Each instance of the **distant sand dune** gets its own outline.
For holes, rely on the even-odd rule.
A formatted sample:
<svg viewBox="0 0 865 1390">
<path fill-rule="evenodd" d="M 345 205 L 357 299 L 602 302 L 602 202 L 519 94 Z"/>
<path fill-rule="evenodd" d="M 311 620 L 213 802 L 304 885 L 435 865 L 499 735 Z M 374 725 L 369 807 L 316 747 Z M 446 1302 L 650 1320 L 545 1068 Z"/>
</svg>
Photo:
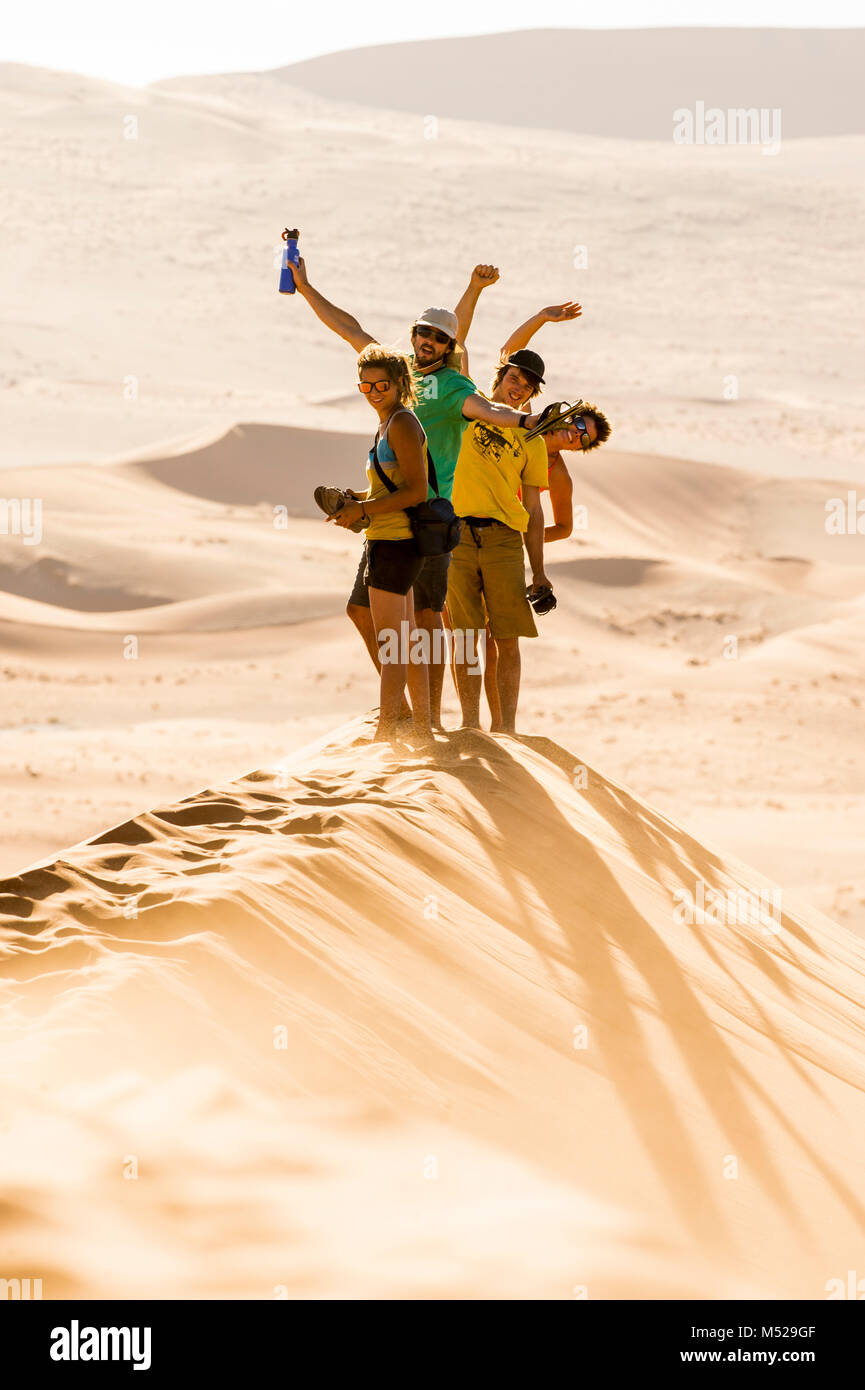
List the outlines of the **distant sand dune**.
<svg viewBox="0 0 865 1390">
<path fill-rule="evenodd" d="M 326 524 L 311 495 L 318 482 L 360 486 L 369 439 L 363 434 L 249 422 L 123 456 L 116 463 L 7 470 L 3 478 L 8 494 L 41 499 L 43 536 L 39 546 L 15 542 L 0 569 L 0 650 L 4 623 L 97 632 L 173 633 L 294 625 L 342 613 L 362 540 Z M 761 643 L 785 632 L 839 620 L 865 591 L 865 553 L 861 537 L 826 535 L 825 499 L 849 484 L 802 479 L 758 479 L 743 470 L 679 459 L 654 457 L 607 448 L 598 458 L 569 455 L 579 515 L 572 542 L 550 548 L 547 561 L 564 606 L 580 625 L 639 636 L 647 644 L 685 641 L 698 658 L 719 643 L 719 624 Z"/>
<path fill-rule="evenodd" d="M 156 449 L 134 466 L 135 470 L 186 493 L 224 503 L 254 505 L 262 501 L 286 505 L 293 516 L 321 517 L 312 497 L 315 486 L 325 480 L 341 485 L 362 485 L 365 451 L 370 447 L 374 429 L 370 429 L 369 436 L 255 423 L 239 423 L 206 444 L 161 456 Z"/>
<path fill-rule="evenodd" d="M 643 29 L 546 29 L 394 43 L 327 54 L 276 69 L 265 75 L 327 99 L 369 104 L 374 93 L 377 105 L 444 119 L 478 120 L 643 140 L 670 140 L 674 109 L 703 101 L 706 107 L 782 108 L 784 134 L 790 137 L 865 134 L 858 82 L 865 57 L 865 35 L 861 29 L 657 28 Z M 237 89 L 236 76 L 174 78 L 152 85 L 159 89 Z"/>
<path fill-rule="evenodd" d="M 318 482 L 361 485 L 367 440 L 355 435 L 271 425 L 241 424 L 202 438 L 175 442 L 161 450 L 144 450 L 116 464 L 10 469 L 2 476 L 7 495 L 40 499 L 42 535 L 39 545 L 14 539 L 0 568 L 0 621 L 109 631 L 172 632 L 258 627 L 312 620 L 342 611 L 361 547 L 360 538 L 327 525 L 311 494 Z"/>
</svg>

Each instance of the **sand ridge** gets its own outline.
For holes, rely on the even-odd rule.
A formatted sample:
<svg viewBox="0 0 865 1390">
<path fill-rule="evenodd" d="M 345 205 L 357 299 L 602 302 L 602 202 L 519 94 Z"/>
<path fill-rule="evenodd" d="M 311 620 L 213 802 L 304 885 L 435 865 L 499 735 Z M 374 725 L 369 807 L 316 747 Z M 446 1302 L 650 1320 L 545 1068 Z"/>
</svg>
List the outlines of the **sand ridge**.
<svg viewBox="0 0 865 1390">
<path fill-rule="evenodd" d="M 156 1276 L 172 1296 L 264 1296 L 286 1282 L 294 1295 L 339 1296 L 363 1284 L 365 1296 L 479 1293 L 568 1298 L 584 1283 L 594 1298 L 645 1294 L 649 1251 L 659 1294 L 821 1297 L 825 1280 L 852 1261 L 865 1216 L 849 1176 L 865 1103 L 861 998 L 865 948 L 848 932 L 786 896 L 777 929 L 749 922 L 691 925 L 674 919 L 676 889 L 768 890 L 761 875 L 712 851 L 597 772 L 546 739 L 453 735 L 427 760 L 366 744 L 371 724 L 358 720 L 282 763 L 145 813 L 0 886 L 4 942 L 4 1086 L 13 1121 L 3 1160 L 10 1199 L 7 1244 L 31 1263 L 41 1237 L 29 1217 L 59 1182 L 68 1198 L 54 1218 L 51 1296 L 130 1294 Z M 35 1107 L 45 1134 L 64 1135 L 64 1149 L 27 1174 L 16 1143 Z M 526 1202 L 540 1222 L 525 1263 L 491 1275 L 512 1221 L 521 1233 Z M 254 1262 L 230 1248 L 241 1201 L 257 1246 Z M 369 1175 L 384 1147 L 394 1185 L 385 1192 Z M 470 1247 L 461 1220 L 489 1177 L 490 1191 L 473 1209 Z M 194 1194 L 177 1166 L 180 1153 L 195 1167 Z M 351 1133 L 357 1164 L 334 1157 Z M 114 1273 L 110 1248 L 122 1236 L 125 1259 Z M 95 1234 L 78 1226 L 92 1210 L 100 1214 Z M 210 1195 L 207 1238 L 196 1214 Z M 546 1240 L 552 1222 L 571 1240 Z M 133 1155 L 140 1176 L 123 1180 Z M 169 1212 L 190 1201 L 179 1223 Z"/>
<path fill-rule="evenodd" d="M 177 798 L 204 779 L 233 776 L 272 747 L 297 748 L 374 698 L 374 672 L 343 617 L 360 543 L 324 523 L 310 495 L 316 480 L 355 484 L 368 439 L 364 433 L 244 422 L 132 452 L 113 463 L 20 467 L 3 473 L 8 495 L 40 499 L 40 543 L 7 536 L 0 568 L 0 642 L 7 723 L 3 733 L 9 818 L 0 853 L 0 869 L 8 873 L 104 826 L 115 810 L 132 812 L 139 792 Z M 571 458 L 578 518 L 572 538 L 549 548 L 547 562 L 560 605 L 526 653 L 522 709 L 525 731 L 588 740 L 595 762 L 740 854 L 767 843 L 766 872 L 851 924 L 865 921 L 860 844 L 862 789 L 856 758 L 865 555 L 861 536 L 829 536 L 825 527 L 827 495 L 846 496 L 849 481 L 760 477 L 747 469 L 623 451 L 611 443 L 598 458 Z M 823 840 L 798 842 L 783 827 L 816 818 L 826 827 Z M 447 683 L 446 724 L 456 723 L 454 693 Z"/>
</svg>

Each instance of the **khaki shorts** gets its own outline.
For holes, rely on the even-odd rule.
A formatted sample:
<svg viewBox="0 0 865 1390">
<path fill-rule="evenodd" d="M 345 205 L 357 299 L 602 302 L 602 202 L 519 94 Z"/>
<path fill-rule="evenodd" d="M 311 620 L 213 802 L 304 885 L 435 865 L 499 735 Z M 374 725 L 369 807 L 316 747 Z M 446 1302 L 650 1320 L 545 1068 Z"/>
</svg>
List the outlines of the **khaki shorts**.
<svg viewBox="0 0 865 1390">
<path fill-rule="evenodd" d="M 467 522 L 463 522 L 462 539 L 452 555 L 448 579 L 447 603 L 451 624 L 454 629 L 482 630 L 488 622 L 493 638 L 534 637 L 538 635 L 531 607 L 526 597 L 525 566 L 522 537 L 520 533 L 500 523 L 472 529 Z"/>
</svg>

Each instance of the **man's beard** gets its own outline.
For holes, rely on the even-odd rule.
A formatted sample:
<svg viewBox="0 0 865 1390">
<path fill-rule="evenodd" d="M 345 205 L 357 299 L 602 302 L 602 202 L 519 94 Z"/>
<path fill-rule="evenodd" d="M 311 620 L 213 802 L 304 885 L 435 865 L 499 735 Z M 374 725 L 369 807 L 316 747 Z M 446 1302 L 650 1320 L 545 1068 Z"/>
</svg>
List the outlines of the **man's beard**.
<svg viewBox="0 0 865 1390">
<path fill-rule="evenodd" d="M 417 348 L 415 348 L 415 369 L 422 373 L 431 371 L 440 368 L 445 362 L 451 350 L 449 346 L 443 350 L 439 356 L 421 362 L 418 357 Z"/>
</svg>

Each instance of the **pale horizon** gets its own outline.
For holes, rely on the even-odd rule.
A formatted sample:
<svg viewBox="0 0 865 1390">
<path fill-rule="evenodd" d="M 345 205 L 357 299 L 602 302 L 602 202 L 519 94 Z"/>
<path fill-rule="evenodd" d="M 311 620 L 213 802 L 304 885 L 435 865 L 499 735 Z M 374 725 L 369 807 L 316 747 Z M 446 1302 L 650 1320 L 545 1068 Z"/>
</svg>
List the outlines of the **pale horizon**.
<svg viewBox="0 0 865 1390">
<path fill-rule="evenodd" d="M 490 11 L 476 1 L 447 0 L 435 9 L 439 27 L 432 32 L 426 12 L 408 8 L 388 18 L 388 23 L 369 23 L 363 10 L 348 11 L 339 21 L 340 42 L 334 42 L 334 25 L 326 10 L 301 13 L 298 32 L 274 44 L 273 34 L 285 27 L 285 14 L 275 0 L 252 0 L 244 9 L 245 26 L 242 35 L 207 11 L 207 26 L 190 5 L 180 11 L 167 0 L 158 0 L 150 6 L 151 24 L 130 42 L 128 27 L 114 35 L 115 11 L 108 0 L 90 0 L 73 11 L 58 4 L 18 13 L 8 26 L 0 49 L 0 61 L 58 70 L 135 87 L 180 76 L 208 76 L 240 72 L 265 72 L 317 57 L 386 45 L 555 29 L 601 32 L 681 29 L 861 30 L 860 9 L 849 0 L 836 0 L 824 6 L 802 0 L 787 6 L 782 21 L 773 16 L 778 7 L 770 3 L 712 6 L 713 12 L 695 19 L 691 6 L 666 0 L 648 21 L 635 0 L 618 0 L 606 10 L 603 24 L 581 15 L 575 23 L 573 5 L 566 0 L 544 0 L 534 8 L 533 24 L 506 23 L 509 6 L 495 11 L 501 22 L 491 26 L 485 21 Z"/>
</svg>

